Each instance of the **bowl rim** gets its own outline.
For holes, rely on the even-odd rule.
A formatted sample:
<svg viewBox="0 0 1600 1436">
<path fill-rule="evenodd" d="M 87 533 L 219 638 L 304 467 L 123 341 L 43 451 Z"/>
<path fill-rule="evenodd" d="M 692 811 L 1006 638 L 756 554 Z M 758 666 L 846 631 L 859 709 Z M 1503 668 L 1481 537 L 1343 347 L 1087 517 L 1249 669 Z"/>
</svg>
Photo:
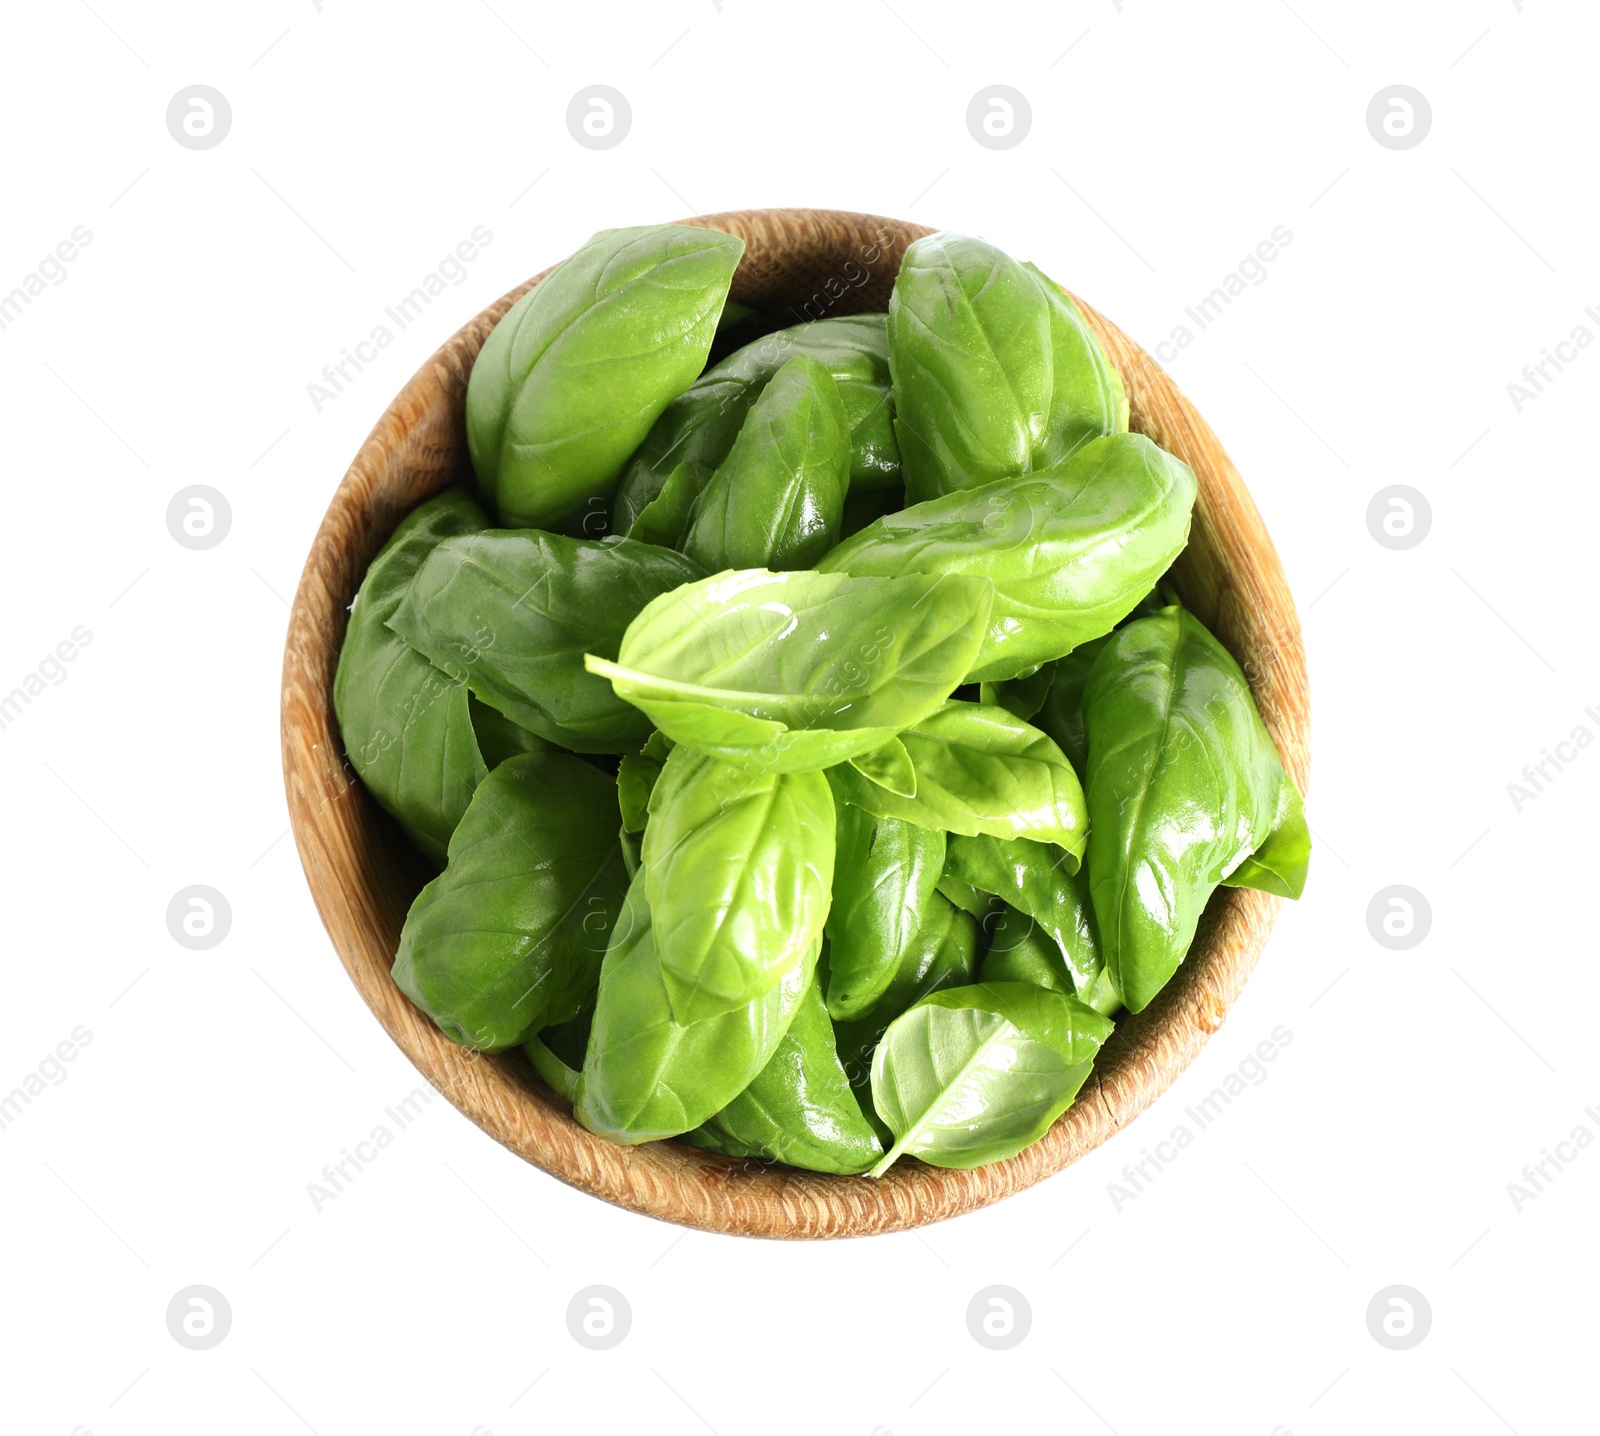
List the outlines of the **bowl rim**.
<svg viewBox="0 0 1600 1436">
<path fill-rule="evenodd" d="M 452 481 L 469 480 L 461 412 L 472 360 L 493 325 L 551 266 L 482 310 L 429 357 L 385 410 L 353 460 L 318 527 L 292 606 L 283 662 L 281 743 L 290 825 L 319 914 L 346 972 L 382 1026 L 433 1087 L 485 1131 L 532 1164 L 583 1191 L 630 1210 L 698 1229 L 770 1238 L 831 1238 L 903 1230 L 978 1209 L 1051 1176 L 1109 1139 L 1165 1091 L 1221 1026 L 1263 948 L 1282 900 L 1254 890 L 1218 888 L 1184 963 L 1150 1008 L 1121 1020 L 1079 1097 L 1043 1138 L 1012 1159 L 969 1170 L 943 1169 L 902 1158 L 883 1178 L 833 1176 L 718 1156 L 673 1140 L 625 1147 L 589 1133 L 535 1074 L 521 1051 L 489 1057 L 454 1046 L 401 994 L 388 973 L 411 892 L 420 884 L 418 862 L 348 768 L 332 709 L 332 679 L 349 605 L 372 556 L 411 506 Z M 1131 426 L 1189 463 L 1200 483 L 1189 545 L 1171 573 L 1178 593 L 1238 659 L 1291 777 L 1305 794 L 1309 768 L 1309 705 L 1303 642 L 1286 576 L 1254 502 L 1211 429 L 1155 361 L 1092 306 L 1076 301 L 1120 371 L 1130 400 Z M 840 210 L 767 209 L 717 213 L 676 222 L 736 234 L 747 243 L 731 296 L 811 316 L 806 291 L 829 312 L 884 299 L 906 244 L 933 230 L 918 224 Z"/>
</svg>

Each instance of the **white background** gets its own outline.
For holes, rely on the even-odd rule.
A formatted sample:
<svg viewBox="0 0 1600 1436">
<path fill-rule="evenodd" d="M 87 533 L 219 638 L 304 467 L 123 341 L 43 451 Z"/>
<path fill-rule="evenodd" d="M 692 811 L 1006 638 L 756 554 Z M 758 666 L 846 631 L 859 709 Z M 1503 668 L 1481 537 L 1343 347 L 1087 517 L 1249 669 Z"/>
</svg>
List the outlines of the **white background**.
<svg viewBox="0 0 1600 1436">
<path fill-rule="evenodd" d="M 0 693 L 83 624 L 93 640 L 1 734 L 7 903 L 0 1093 L 82 1025 L 93 1039 L 0 1136 L 4 1245 L 0 1428 L 32 1433 L 625 1431 L 941 1433 L 1004 1425 L 1077 1434 L 1590 1431 L 1600 1151 L 1588 1147 L 1518 1212 L 1506 1187 L 1598 1105 L 1592 748 L 1516 812 L 1506 785 L 1600 706 L 1592 623 L 1597 474 L 1590 435 L 1600 352 L 1586 350 L 1518 413 L 1506 386 L 1600 305 L 1594 185 L 1596 14 L 1574 0 L 1346 1 L 1065 0 L 1051 5 L 670 0 L 626 6 L 270 0 L 246 5 L 95 3 L 7 6 L 0 110 L 6 142 L 0 294 L 81 224 L 94 239 L 0 337 L 9 540 L 0 579 Z M 843 1244 L 777 1245 L 681 1232 L 570 1191 L 499 1148 L 439 1099 L 320 1213 L 306 1187 L 420 1081 L 345 980 L 311 903 L 287 828 L 278 757 L 278 679 L 287 601 L 328 498 L 370 425 L 427 353 L 483 305 L 602 228 L 768 204 L 848 207 L 978 232 L 1066 282 L 1151 347 L 1279 224 L 1293 243 L 1170 367 L 1230 448 L 1275 536 L 1306 622 L 1314 694 L 1313 873 L 1222 1033 L 1149 1115 L 1075 1168 L 996 1208 L 921 1232 Z M 306 388 L 478 224 L 494 239 L 449 292 L 319 414 Z M 1294 1040 L 1248 1092 L 1120 1212 L 1107 1186 L 1280 1023 Z M 233 927 L 220 947 L 189 952 L 167 934 L 168 899 L 197 882 L 227 895 Z M 607 152 L 582 149 L 565 127 L 567 101 L 594 82 L 628 96 L 633 130 Z M 226 541 L 195 553 L 168 536 L 167 501 L 195 482 L 221 489 L 233 508 Z M 567 1334 L 567 1301 L 592 1283 L 625 1293 L 633 1328 L 612 1351 L 587 1351 Z M 1032 132 L 1010 151 L 981 148 L 964 122 L 973 94 L 1001 82 L 1029 97 Z M 222 90 L 234 114 L 225 142 L 196 153 L 169 136 L 167 102 L 195 82 Z M 1434 114 L 1424 143 L 1395 152 L 1368 133 L 1368 100 L 1394 82 L 1421 90 Z M 968 1335 L 967 1302 L 991 1283 L 1022 1291 L 1033 1311 L 1027 1339 L 998 1353 Z M 233 1325 L 219 1346 L 192 1352 L 167 1333 L 168 1300 L 197 1282 L 226 1295 Z M 1368 533 L 1368 500 L 1394 482 L 1423 491 L 1433 514 L 1425 541 L 1393 552 Z M 1393 1283 L 1422 1291 L 1433 1313 L 1426 1340 L 1396 1353 L 1368 1334 L 1367 1302 Z M 1427 895 L 1431 932 L 1400 953 L 1369 935 L 1367 903 L 1392 883 Z"/>
</svg>

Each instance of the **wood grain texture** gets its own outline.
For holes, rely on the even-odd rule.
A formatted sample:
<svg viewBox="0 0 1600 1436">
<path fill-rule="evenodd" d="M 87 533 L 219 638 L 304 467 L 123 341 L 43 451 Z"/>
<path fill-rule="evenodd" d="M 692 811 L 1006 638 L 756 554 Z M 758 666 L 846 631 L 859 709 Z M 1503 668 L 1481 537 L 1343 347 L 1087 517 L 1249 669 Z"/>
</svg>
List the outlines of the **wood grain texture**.
<svg viewBox="0 0 1600 1436">
<path fill-rule="evenodd" d="M 426 874 L 395 827 L 358 786 L 344 760 L 330 695 L 348 608 L 370 560 L 407 510 L 451 481 L 469 477 L 463 418 L 466 383 L 474 357 L 495 322 L 543 273 L 475 317 L 426 362 L 386 411 L 340 483 L 313 545 L 293 605 L 283 666 L 282 745 L 286 790 L 296 844 L 319 912 L 348 974 L 385 1029 L 432 1085 L 488 1133 L 546 1173 L 621 1207 L 692 1227 L 760 1237 L 815 1238 L 866 1235 L 930 1223 L 992 1203 L 1062 1169 L 1127 1125 L 1166 1089 L 1222 1024 L 1265 944 L 1281 900 L 1254 891 L 1219 888 L 1179 973 L 1147 1011 L 1120 1023 L 1082 1096 L 1041 1141 L 1015 1158 L 972 1171 L 946 1171 L 904 1159 L 881 1180 L 827 1176 L 715 1156 L 672 1141 L 624 1148 L 586 1132 L 518 1054 L 484 1058 L 453 1045 L 399 992 L 389 973 L 406 911 Z M 1276 552 L 1248 492 L 1210 428 L 1159 367 L 1107 319 L 1082 306 L 1128 385 L 1133 427 L 1189 463 L 1200 481 L 1191 541 L 1174 574 L 1183 599 L 1239 659 L 1289 771 L 1304 792 L 1309 766 L 1309 709 L 1303 647 L 1296 613 Z M 884 309 L 904 247 L 928 229 L 905 222 L 835 211 L 766 210 L 704 216 L 683 222 L 736 234 L 747 242 L 731 297 L 789 321 Z"/>
</svg>

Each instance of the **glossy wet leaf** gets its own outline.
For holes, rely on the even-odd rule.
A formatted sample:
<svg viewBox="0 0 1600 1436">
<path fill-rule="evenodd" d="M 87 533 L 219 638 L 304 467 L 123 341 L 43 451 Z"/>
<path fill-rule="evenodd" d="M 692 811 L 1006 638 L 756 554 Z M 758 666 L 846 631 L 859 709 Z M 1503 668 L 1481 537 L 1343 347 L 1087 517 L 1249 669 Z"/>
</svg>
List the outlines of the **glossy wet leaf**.
<svg viewBox="0 0 1600 1436">
<path fill-rule="evenodd" d="M 1078 873 L 1057 847 L 1024 839 L 1004 840 L 987 835 L 951 837 L 947 848 L 946 873 L 978 891 L 998 897 L 1039 925 L 1060 948 L 1075 991 L 1084 995 L 1094 983 L 1104 965 L 1095 929 L 1086 877 Z"/>
<path fill-rule="evenodd" d="M 968 678 L 980 682 L 1014 679 L 1108 632 L 1137 604 L 1186 544 L 1197 485 L 1190 468 L 1140 435 L 1122 434 L 1089 442 L 1057 466 L 1008 477 L 911 506 L 884 516 L 829 552 L 818 565 L 820 572 L 885 575 L 923 572 L 986 577 L 995 583 L 996 595 L 983 645 Z"/>
<path fill-rule="evenodd" d="M 857 1019 L 834 1022 L 836 1044 L 842 1065 L 854 1088 L 865 1094 L 870 1084 L 872 1054 L 890 1023 L 908 1008 L 933 992 L 974 982 L 982 938 L 978 921 L 936 892 L 929 900 L 922 923 L 898 958 L 894 975 L 869 1012 Z M 876 1129 L 881 1126 L 868 1098 L 863 1106 Z"/>
<path fill-rule="evenodd" d="M 692 383 L 704 364 L 744 243 L 734 236 L 689 226 L 659 225 L 600 232 L 513 306 L 492 331 L 473 365 L 466 400 L 466 436 L 479 488 L 507 526 L 553 528 L 564 524 L 594 533 L 587 520 L 603 521 L 603 505 L 627 462 L 670 401 Z"/>
<path fill-rule="evenodd" d="M 1070 300 L 1045 277 L 982 240 L 949 232 L 919 238 L 906 251 L 890 301 L 887 330 L 898 436 L 907 491 L 913 502 L 1023 474 L 1059 461 L 1092 437 L 1127 430 L 1127 407 L 1121 381 Z"/>
<path fill-rule="evenodd" d="M 677 549 L 689 528 L 696 502 L 714 472 L 709 465 L 687 461 L 673 469 L 654 498 L 638 514 L 626 531 L 627 537 Z"/>
<path fill-rule="evenodd" d="M 835 810 L 829 785 L 819 772 L 745 772 L 684 746 L 673 750 L 651 795 L 642 851 L 657 956 L 674 1016 L 685 1023 L 743 1007 L 776 985 L 813 953 L 822 937 L 834 877 Z"/>
<path fill-rule="evenodd" d="M 575 1101 L 575 1116 L 590 1130 L 613 1140 L 631 1144 L 679 1135 L 701 1125 L 741 1093 L 772 1057 L 793 1019 L 815 972 L 816 950 L 778 984 L 747 1006 L 697 1022 L 682 1025 L 674 1018 L 656 953 L 642 874 L 635 878 L 601 971 L 595 1014 Z"/>
<path fill-rule="evenodd" d="M 681 542 L 682 550 L 707 572 L 756 567 L 781 570 L 809 568 L 837 542 L 851 459 L 848 422 L 838 388 L 825 367 L 807 356 L 795 356 L 773 376 L 750 411 L 727 458 L 708 479 L 695 502 L 692 521 Z"/>
<path fill-rule="evenodd" d="M 826 768 L 876 747 L 934 712 L 955 688 L 979 643 L 986 622 L 989 586 L 986 580 L 921 576 L 865 580 L 806 572 L 772 573 L 758 569 L 718 574 L 652 600 L 628 627 L 615 663 L 593 654 L 586 659 L 589 670 L 610 680 L 618 696 L 636 705 L 671 739 L 728 761 L 782 771 Z"/>
<path fill-rule="evenodd" d="M 823 319 L 795 325 L 755 340 L 706 371 L 667 407 L 630 461 L 617 488 L 614 503 L 617 528 L 627 532 L 656 497 L 676 467 L 690 461 L 714 469 L 727 457 L 742 424 L 768 381 L 790 360 L 800 354 L 821 362 L 836 381 L 851 433 L 850 490 L 894 489 L 900 485 L 900 455 L 893 427 L 885 317 L 879 313 Z"/>
<path fill-rule="evenodd" d="M 1189 948 L 1210 892 L 1265 842 L 1292 804 L 1280 792 L 1287 779 L 1236 661 L 1192 615 L 1174 606 L 1128 625 L 1110 640 L 1095 661 L 1084 696 L 1089 745 L 1088 799 L 1092 825 L 1088 858 L 1091 894 L 1104 956 L 1131 1012 L 1143 1010 L 1172 975 Z M 1307 851 L 1290 824 L 1283 847 L 1300 849 L 1283 862 L 1286 871 L 1302 882 Z"/>
<path fill-rule="evenodd" d="M 825 924 L 829 942 L 829 975 L 826 996 L 828 1012 L 836 1021 L 857 1018 L 869 1012 L 893 980 L 901 958 L 925 920 L 945 861 L 946 834 L 893 818 L 876 817 L 848 804 L 840 804 L 837 815 L 837 851 L 833 876 L 832 905 Z"/>
<path fill-rule="evenodd" d="M 1087 838 L 1087 811 L 1078 778 L 1058 748 L 1043 732 L 997 706 L 951 700 L 929 717 L 898 735 L 915 776 L 915 796 L 909 798 L 872 780 L 857 767 L 848 765 L 829 771 L 839 797 L 878 815 L 890 816 L 959 834 L 985 833 L 1005 838 L 1023 836 L 1061 846 L 1076 863 Z"/>
<path fill-rule="evenodd" d="M 625 882 L 617 837 L 619 822 L 614 783 L 607 774 L 571 755 L 547 751 L 507 759 L 482 781 L 450 842 L 447 866 L 417 897 L 406 919 L 393 968 L 396 985 L 455 1042 L 493 1053 L 519 1043 L 531 1033 L 574 1016 L 597 982 L 599 964 L 622 901 Z"/>
<path fill-rule="evenodd" d="M 948 989 L 926 998 L 891 1023 L 873 1058 L 872 1093 L 875 1109 L 894 1135 L 894 1143 L 870 1173 L 878 1177 L 903 1153 L 940 1167 L 969 1168 L 1011 1157 L 1041 1137 L 1068 1106 L 1089 1075 L 1095 1055 L 1112 1030 L 1112 1023 L 1067 995 L 1029 984 L 1008 983 Z"/>
<path fill-rule="evenodd" d="M 693 561 L 667 549 L 626 539 L 579 540 L 533 530 L 492 530 L 439 544 L 429 555 L 390 622 L 397 633 L 438 667 L 463 680 L 478 698 L 551 743 L 581 752 L 624 752 L 637 748 L 650 731 L 648 720 L 584 667 L 585 653 L 614 656 L 631 619 L 652 600 L 701 575 Z"/>
<path fill-rule="evenodd" d="M 387 626 L 426 558 L 443 540 L 481 530 L 488 519 L 464 491 L 451 487 L 405 517 L 366 571 L 351 614 L 334 679 L 333 702 L 349 763 L 381 807 L 395 817 L 422 852 L 442 861 L 449 838 L 486 771 L 465 687 L 432 664 Z"/>
<path fill-rule="evenodd" d="M 685 1140 L 729 1156 L 775 1160 L 809 1170 L 839 1174 L 862 1173 L 882 1155 L 883 1148 L 841 1066 L 831 1025 L 818 983 L 812 981 L 802 997 L 794 1019 L 770 1060 L 743 1091 Z"/>
</svg>

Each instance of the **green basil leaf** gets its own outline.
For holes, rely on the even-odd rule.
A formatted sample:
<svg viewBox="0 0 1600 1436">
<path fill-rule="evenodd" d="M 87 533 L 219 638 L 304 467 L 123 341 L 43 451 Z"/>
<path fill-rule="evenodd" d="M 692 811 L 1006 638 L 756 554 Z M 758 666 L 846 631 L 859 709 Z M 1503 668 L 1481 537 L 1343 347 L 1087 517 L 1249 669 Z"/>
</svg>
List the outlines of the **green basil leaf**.
<svg viewBox="0 0 1600 1436">
<path fill-rule="evenodd" d="M 890 300 L 887 328 L 897 430 L 907 491 L 913 502 L 1015 476 L 1059 461 L 1091 437 L 1127 430 L 1127 406 L 1120 379 L 1072 304 L 1056 285 L 982 240 L 945 232 L 918 239 L 906 250 Z"/>
<path fill-rule="evenodd" d="M 834 1022 L 836 1043 L 842 1065 L 854 1089 L 865 1093 L 870 1084 L 872 1054 L 890 1023 L 903 1012 L 933 992 L 974 982 L 981 938 L 978 921 L 936 892 L 928 901 L 922 923 L 899 956 L 893 977 L 870 1011 L 859 1019 Z M 876 1128 L 882 1125 L 868 1102 L 864 1110 Z"/>
<path fill-rule="evenodd" d="M 838 796 L 879 816 L 890 816 L 964 835 L 983 833 L 1006 838 L 1022 836 L 1059 845 L 1071 856 L 1073 871 L 1086 843 L 1088 820 L 1083 793 L 1077 776 L 1054 742 L 1038 729 L 996 706 L 951 700 L 932 715 L 898 735 L 915 771 L 915 796 L 910 798 L 878 785 L 850 766 L 829 771 Z"/>
<path fill-rule="evenodd" d="M 1103 962 L 1093 920 L 1087 881 L 1077 874 L 1073 862 L 1056 847 L 1024 839 L 1008 840 L 983 835 L 952 837 L 947 848 L 946 873 L 951 877 L 1000 898 L 1038 924 L 1061 949 L 1076 994 L 1086 994 L 1099 975 Z"/>
<path fill-rule="evenodd" d="M 837 542 L 850 460 L 848 421 L 838 389 L 827 368 L 803 354 L 790 360 L 773 376 L 750 411 L 729 454 L 706 483 L 695 504 L 693 520 L 683 538 L 681 549 L 707 572 L 762 566 L 776 570 L 809 568 Z"/>
<path fill-rule="evenodd" d="M 550 1050 L 540 1036 L 533 1036 L 524 1041 L 523 1048 L 535 1070 L 555 1094 L 570 1102 L 575 1100 L 579 1075 L 579 1070 L 569 1066 L 565 1060 Z"/>
<path fill-rule="evenodd" d="M 688 530 L 696 502 L 714 471 L 704 463 L 684 462 L 672 470 L 654 499 L 645 506 L 627 529 L 627 537 L 676 549 Z"/>
<path fill-rule="evenodd" d="M 1032 673 L 1001 682 L 985 682 L 980 685 L 980 701 L 1002 707 L 1024 721 L 1032 720 L 1044 705 L 1053 681 L 1055 669 L 1054 664 L 1044 664 Z"/>
<path fill-rule="evenodd" d="M 841 1066 L 830 1021 L 816 980 L 806 990 L 791 1024 L 770 1060 L 743 1091 L 703 1125 L 686 1135 L 685 1141 L 731 1156 L 775 1160 L 808 1170 L 838 1174 L 863 1173 L 884 1151 Z"/>
<path fill-rule="evenodd" d="M 485 766 L 491 771 L 507 758 L 526 753 L 548 751 L 552 745 L 470 694 L 469 689 L 468 706 L 471 722 Z"/>
<path fill-rule="evenodd" d="M 649 603 L 627 628 L 615 663 L 592 652 L 585 660 L 590 672 L 609 678 L 620 697 L 640 707 L 669 738 L 726 760 L 781 771 L 826 768 L 876 747 L 931 714 L 955 688 L 987 624 L 987 580 L 921 576 L 862 580 L 800 571 L 777 574 L 758 569 L 730 572 L 684 586 Z"/>
<path fill-rule="evenodd" d="M 1280 793 L 1279 808 L 1272 830 L 1258 849 L 1222 881 L 1225 886 L 1254 888 L 1289 899 L 1297 899 L 1303 894 L 1312 844 L 1300 794 L 1285 773 Z"/>
<path fill-rule="evenodd" d="M 1088 745 L 1084 714 L 1083 694 L 1094 660 L 1107 640 L 1102 637 L 1080 646 L 1045 670 L 1050 674 L 1050 682 L 1041 706 L 1034 716 L 1037 725 L 1055 741 L 1080 775 L 1087 772 Z"/>
<path fill-rule="evenodd" d="M 1051 411 L 1046 426 L 1051 455 L 1065 456 L 1095 438 L 1128 432 L 1129 404 L 1120 373 L 1106 354 L 1073 299 L 1058 284 L 1029 261 L 1022 265 L 1034 278 L 1045 298 L 1049 314 L 1053 371 Z"/>
<path fill-rule="evenodd" d="M 674 1017 L 685 1024 L 749 1005 L 802 964 L 815 951 L 823 932 L 834 874 L 835 814 L 830 787 L 818 772 L 747 773 L 684 746 L 670 754 L 652 794 L 642 853 L 657 956 Z"/>
<path fill-rule="evenodd" d="M 439 544 L 423 564 L 389 625 L 407 642 L 452 676 L 464 680 L 478 698 L 551 743 L 581 752 L 625 752 L 638 747 L 649 733 L 649 721 L 583 668 L 586 651 L 614 657 L 630 620 L 652 600 L 700 574 L 692 561 L 670 550 L 621 538 L 578 540 L 532 530 L 492 530 Z"/>
<path fill-rule="evenodd" d="M 518 301 L 492 330 L 473 366 L 466 398 L 466 437 L 480 490 L 510 528 L 574 525 L 591 532 L 625 464 L 667 406 L 701 371 L 744 245 L 736 236 L 687 226 L 664 225 L 602 231 Z"/>
<path fill-rule="evenodd" d="M 632 1144 L 676 1136 L 701 1125 L 741 1093 L 774 1055 L 815 975 L 816 950 L 784 979 L 746 1007 L 686 1025 L 675 1021 L 655 949 L 643 874 L 635 878 L 602 966 L 594 1020 L 575 1099 L 574 1114 L 586 1128 L 612 1140 Z"/>
<path fill-rule="evenodd" d="M 849 761 L 851 766 L 872 782 L 898 796 L 909 799 L 915 798 L 917 789 L 917 776 L 915 766 L 903 743 L 897 737 L 869 752 L 853 756 Z"/>
<path fill-rule="evenodd" d="M 544 1027 L 573 1017 L 596 984 L 600 958 L 623 898 L 624 878 L 617 838 L 619 819 L 613 783 L 609 775 L 571 755 L 547 751 L 507 759 L 482 781 L 451 839 L 446 870 L 422 890 L 407 915 L 391 975 L 401 990 L 453 1040 L 473 1049 L 496 1052 L 517 1044 Z"/>
<path fill-rule="evenodd" d="M 1096 659 L 1084 694 L 1088 737 L 1089 867 L 1092 899 L 1105 960 L 1131 1011 L 1142 1011 L 1168 981 L 1188 950 L 1205 904 L 1215 887 L 1263 844 L 1279 823 L 1285 774 L 1236 661 L 1192 615 L 1174 606 L 1128 625 L 1113 636 Z"/>
<path fill-rule="evenodd" d="M 445 539 L 476 532 L 488 521 L 480 508 L 460 489 L 448 489 L 408 514 L 369 566 L 352 609 L 335 676 L 333 695 L 335 712 L 350 763 L 380 806 L 398 820 L 414 843 L 429 856 L 442 861 L 450 837 L 487 770 L 475 732 L 466 689 L 387 627 L 428 555 Z"/>
<path fill-rule="evenodd" d="M 687 461 L 715 469 L 728 455 L 743 422 L 768 381 L 791 359 L 800 354 L 819 361 L 836 380 L 851 432 L 851 491 L 900 487 L 900 455 L 893 427 L 885 316 L 866 314 L 805 322 L 762 337 L 710 368 L 667 406 L 627 466 L 616 492 L 614 506 L 617 528 L 627 532 L 662 490 L 672 472 Z"/>
<path fill-rule="evenodd" d="M 643 834 L 647 825 L 649 800 L 663 769 L 664 761 L 641 753 L 622 756 L 617 775 L 619 805 L 621 809 L 623 832 Z"/>
<path fill-rule="evenodd" d="M 894 1135 L 894 1143 L 869 1174 L 878 1177 L 903 1153 L 940 1167 L 970 1168 L 1011 1157 L 1041 1137 L 1068 1106 L 1089 1075 L 1095 1055 L 1112 1030 L 1112 1022 L 1066 995 L 1028 984 L 1008 983 L 948 989 L 923 1000 L 891 1023 L 873 1058 L 872 1098 L 879 1115 Z"/>
<path fill-rule="evenodd" d="M 871 1010 L 895 977 L 899 961 L 925 920 L 945 861 L 945 834 L 892 818 L 875 817 L 848 804 L 839 804 L 837 816 L 837 852 L 833 875 L 832 902 L 826 925 L 830 953 L 826 1002 L 829 1015 L 838 1021 L 859 1018 Z"/>
<path fill-rule="evenodd" d="M 990 578 L 997 589 L 985 640 L 968 678 L 978 682 L 1013 679 L 1110 631 L 1148 591 L 1186 544 L 1197 486 L 1192 470 L 1141 435 L 1121 434 L 1089 442 L 1060 465 L 966 489 L 888 514 L 830 551 L 818 565 L 819 572 L 877 576 L 937 572 Z"/>
</svg>

